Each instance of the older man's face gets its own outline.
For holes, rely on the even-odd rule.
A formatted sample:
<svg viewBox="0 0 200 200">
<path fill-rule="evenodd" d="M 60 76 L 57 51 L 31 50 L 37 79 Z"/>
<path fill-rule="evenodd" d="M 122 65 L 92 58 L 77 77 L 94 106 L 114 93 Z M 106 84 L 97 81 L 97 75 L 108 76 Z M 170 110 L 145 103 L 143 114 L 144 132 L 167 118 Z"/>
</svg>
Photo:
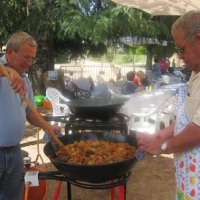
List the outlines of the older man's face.
<svg viewBox="0 0 200 200">
<path fill-rule="evenodd" d="M 37 49 L 36 47 L 29 45 L 31 44 L 25 43 L 24 44 L 23 43 L 18 51 L 16 51 L 11 48 L 9 48 L 6 54 L 6 58 L 8 62 L 9 67 L 10 67 L 16 70 L 19 74 L 23 74 L 33 63 L 36 55 Z"/>
<path fill-rule="evenodd" d="M 198 73 L 200 70 L 200 34 L 198 37 L 198 33 L 195 37 L 194 41 L 193 42 L 187 41 L 190 39 L 188 38 L 184 38 L 183 36 L 183 32 L 181 29 L 177 29 L 174 33 L 173 35 L 174 41 L 178 51 L 177 53 L 178 53 L 179 58 L 183 60 L 187 67 L 194 71 Z M 189 35 L 188 37 L 190 37 Z"/>
</svg>

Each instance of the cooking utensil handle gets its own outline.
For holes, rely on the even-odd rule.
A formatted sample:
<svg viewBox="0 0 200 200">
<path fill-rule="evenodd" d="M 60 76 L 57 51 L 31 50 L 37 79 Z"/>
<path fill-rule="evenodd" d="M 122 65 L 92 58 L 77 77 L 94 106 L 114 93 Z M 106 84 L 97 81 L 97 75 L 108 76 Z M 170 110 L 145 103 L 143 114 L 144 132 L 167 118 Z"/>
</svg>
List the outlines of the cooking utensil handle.
<svg viewBox="0 0 200 200">
<path fill-rule="evenodd" d="M 34 113 L 36 117 L 37 117 L 40 122 L 43 129 L 49 133 L 49 134 L 52 138 L 59 146 L 65 150 L 65 147 L 61 141 L 56 137 L 54 133 L 51 129 L 48 123 L 49 122 L 46 122 L 40 114 L 35 108 L 32 104 L 25 95 L 24 101 L 26 102 L 26 103 Z M 2 72 L 7 78 L 9 82 L 11 81 L 10 76 L 8 72 L 2 64 L 0 62 L 0 69 Z"/>
</svg>

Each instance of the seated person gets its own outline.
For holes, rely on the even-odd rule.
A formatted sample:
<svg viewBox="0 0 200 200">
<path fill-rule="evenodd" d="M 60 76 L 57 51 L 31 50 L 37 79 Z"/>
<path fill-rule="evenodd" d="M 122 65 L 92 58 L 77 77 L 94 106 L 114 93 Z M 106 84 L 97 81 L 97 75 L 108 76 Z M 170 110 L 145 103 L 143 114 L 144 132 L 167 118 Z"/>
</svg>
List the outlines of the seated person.
<svg viewBox="0 0 200 200">
<path fill-rule="evenodd" d="M 133 71 L 131 71 L 127 73 L 126 76 L 127 80 L 123 83 L 122 89 L 121 93 L 122 91 L 122 94 L 128 95 L 129 94 L 135 93 L 137 89 L 137 85 L 135 84 L 134 84 L 133 80 L 135 76 L 135 72 Z"/>
<path fill-rule="evenodd" d="M 140 70 L 136 72 L 136 75 L 133 81 L 136 85 L 141 86 L 147 87 L 149 84 L 149 83 L 144 72 Z"/>
</svg>

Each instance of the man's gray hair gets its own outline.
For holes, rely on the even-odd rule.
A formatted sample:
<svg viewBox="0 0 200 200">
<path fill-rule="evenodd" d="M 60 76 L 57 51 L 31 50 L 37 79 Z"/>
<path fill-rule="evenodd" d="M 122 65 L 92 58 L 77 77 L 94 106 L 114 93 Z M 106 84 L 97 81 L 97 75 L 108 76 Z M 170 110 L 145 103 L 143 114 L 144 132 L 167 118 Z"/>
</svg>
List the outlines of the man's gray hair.
<svg viewBox="0 0 200 200">
<path fill-rule="evenodd" d="M 188 38 L 188 39 L 191 43 L 194 39 L 194 35 L 195 37 L 196 33 L 200 32 L 200 10 L 192 10 L 183 15 L 176 20 L 172 26 L 171 32 L 172 36 L 173 34 L 177 29 L 181 29 L 183 31 L 183 35 L 185 39 Z"/>
<path fill-rule="evenodd" d="M 37 43 L 35 39 L 32 36 L 25 32 L 17 32 L 13 34 L 12 34 L 8 41 L 6 45 L 6 52 L 10 47 L 12 48 L 16 51 L 18 51 L 20 47 L 23 43 L 27 43 L 32 46 L 37 47 Z"/>
</svg>

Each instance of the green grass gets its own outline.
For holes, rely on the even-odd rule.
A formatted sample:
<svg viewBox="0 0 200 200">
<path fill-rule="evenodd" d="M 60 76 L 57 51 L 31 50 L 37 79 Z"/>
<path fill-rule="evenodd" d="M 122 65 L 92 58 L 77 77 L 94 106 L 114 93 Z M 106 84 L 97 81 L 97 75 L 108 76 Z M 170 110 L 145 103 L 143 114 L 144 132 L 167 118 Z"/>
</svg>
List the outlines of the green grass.
<svg viewBox="0 0 200 200">
<path fill-rule="evenodd" d="M 112 61 L 116 64 L 120 64 L 133 63 L 133 57 L 129 56 L 125 54 L 118 54 L 114 60 Z M 142 63 L 146 63 L 146 55 L 134 55 L 134 63 L 138 62 Z"/>
<path fill-rule="evenodd" d="M 130 56 L 126 54 L 117 54 L 114 58 L 112 62 L 113 63 L 120 65 L 121 64 L 125 64 L 130 63 L 134 62 L 132 61 L 133 58 Z M 134 55 L 134 61 L 135 62 L 146 63 L 146 55 Z M 68 62 L 68 59 L 66 55 L 59 55 L 61 56 L 57 57 L 56 62 L 58 64 L 64 63 L 63 64 Z M 102 61 L 104 62 L 108 62 L 110 61 L 106 60 L 105 56 L 103 57 L 96 57 L 98 58 L 90 57 L 87 59 L 92 60 L 100 62 Z"/>
</svg>

